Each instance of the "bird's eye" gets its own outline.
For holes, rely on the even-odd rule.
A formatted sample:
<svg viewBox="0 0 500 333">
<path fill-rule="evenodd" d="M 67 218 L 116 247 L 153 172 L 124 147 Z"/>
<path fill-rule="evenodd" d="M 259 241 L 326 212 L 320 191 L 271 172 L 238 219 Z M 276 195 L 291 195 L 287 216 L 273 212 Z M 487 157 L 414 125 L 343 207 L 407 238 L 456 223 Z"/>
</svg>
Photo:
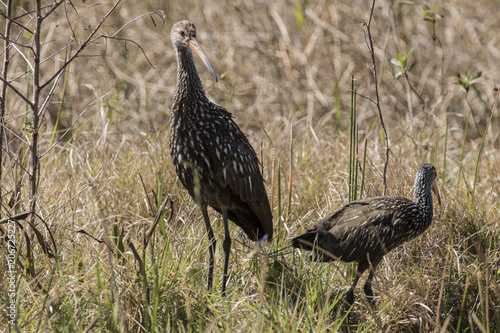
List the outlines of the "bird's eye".
<svg viewBox="0 0 500 333">
<path fill-rule="evenodd" d="M 185 37 L 185 32 L 181 30 L 180 33 L 181 36 L 184 37 Z"/>
</svg>

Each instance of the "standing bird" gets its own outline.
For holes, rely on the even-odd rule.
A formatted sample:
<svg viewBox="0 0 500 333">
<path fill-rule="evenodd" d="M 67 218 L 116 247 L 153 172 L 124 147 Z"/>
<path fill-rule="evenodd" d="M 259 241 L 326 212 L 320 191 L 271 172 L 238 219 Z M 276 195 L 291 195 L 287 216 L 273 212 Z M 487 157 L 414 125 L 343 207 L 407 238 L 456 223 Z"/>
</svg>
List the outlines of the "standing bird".
<svg viewBox="0 0 500 333">
<path fill-rule="evenodd" d="M 373 305 L 374 298 L 371 285 L 375 270 L 384 255 L 393 249 L 423 233 L 431 225 L 433 214 L 432 189 L 436 194 L 439 204 L 441 204 L 439 193 L 435 184 L 435 180 L 437 176 L 436 170 L 432 164 L 424 164 L 418 170 L 413 188 L 414 192 L 414 200 L 412 201 L 406 198 L 389 196 L 368 198 L 349 203 L 336 212 L 326 217 L 304 234 L 292 239 L 292 247 L 313 251 L 312 260 L 327 262 L 339 259 L 344 262 L 357 262 L 358 264 L 356 276 L 350 289 L 346 295 L 346 301 L 350 307 L 354 300 L 354 290 L 359 279 L 366 269 L 371 269 L 363 289 L 369 301 Z"/>
<path fill-rule="evenodd" d="M 172 108 L 170 147 L 171 157 L 178 177 L 191 196 L 201 209 L 210 243 L 209 254 L 208 291 L 212 288 L 216 242 L 207 211 L 207 205 L 222 214 L 225 234 L 223 243 L 224 257 L 223 279 L 221 291 L 225 296 L 231 241 L 228 223 L 228 218 L 241 228 L 251 240 L 257 241 L 266 236 L 269 242 L 273 237 L 272 215 L 262 175 L 259 169 L 259 161 L 254 150 L 244 134 L 233 120 L 230 112 L 215 104 L 206 97 L 194 63 L 192 52 L 197 53 L 217 82 L 217 76 L 208 59 L 196 39 L 196 30 L 194 24 L 188 21 L 179 21 L 171 29 L 171 40 L 177 59 L 177 83 Z"/>
</svg>

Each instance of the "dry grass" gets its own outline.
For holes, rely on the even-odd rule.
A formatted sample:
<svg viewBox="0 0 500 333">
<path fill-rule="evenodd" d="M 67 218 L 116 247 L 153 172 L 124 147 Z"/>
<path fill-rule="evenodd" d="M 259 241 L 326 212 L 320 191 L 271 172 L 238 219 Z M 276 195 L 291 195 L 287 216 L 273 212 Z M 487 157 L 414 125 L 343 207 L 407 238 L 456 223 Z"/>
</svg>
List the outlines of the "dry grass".
<svg viewBox="0 0 500 333">
<path fill-rule="evenodd" d="M 230 110 L 261 158 L 270 194 L 273 161 L 281 164 L 282 216 L 278 216 L 277 197 L 274 201 L 275 226 L 280 225 L 279 241 L 263 248 L 265 253 L 288 246 L 288 240 L 348 201 L 349 117 L 351 74 L 356 78 L 358 93 L 374 99 L 371 59 L 361 21 L 369 19 L 370 5 L 365 1 L 227 1 L 148 2 L 124 1 L 103 28 L 109 35 L 134 17 L 152 10 L 164 10 L 166 22 L 146 16 L 128 25 L 119 35 L 139 43 L 155 68 L 151 67 L 139 48 L 131 43 L 108 40 L 92 46 L 70 66 L 59 130 L 66 129 L 89 104 L 101 97 L 72 128 L 69 135 L 42 158 L 36 210 L 49 226 L 38 225 L 47 242 L 50 230 L 56 240 L 57 256 L 49 259 L 35 240 L 36 278 L 23 273 L 18 278 L 19 331 L 245 331 L 336 331 L 343 319 L 337 305 L 354 277 L 347 264 L 327 265 L 309 262 L 307 254 L 246 258 L 252 244 L 243 238 L 239 229 L 232 227 L 233 245 L 227 298 L 206 294 L 207 239 L 201 214 L 176 177 L 168 150 L 170 107 L 176 80 L 176 65 L 168 30 L 177 20 L 192 19 L 198 30 L 198 38 L 221 80 L 216 84 L 206 70 L 197 62 L 202 82 L 212 100 Z M 358 331 L 406 332 L 496 332 L 500 327 L 499 136 L 500 124 L 497 103 L 500 72 L 500 7 L 497 0 L 437 2 L 435 11 L 443 16 L 435 25 L 439 42 L 432 40 L 432 24 L 423 20 L 423 3 L 377 1 L 372 26 L 382 108 L 392 146 L 387 177 L 389 194 L 410 197 L 415 170 L 424 162 L 433 162 L 443 175 L 439 182 L 443 204 L 435 208 L 434 224 L 423 236 L 388 255 L 379 267 L 373 287 L 379 298 L 377 310 L 371 310 L 363 300 L 362 288 L 356 289 L 354 310 L 359 322 Z M 359 151 L 366 137 L 368 141 L 364 198 L 383 192 L 384 143 L 377 111 L 372 102 L 358 96 Z M 82 39 L 109 8 L 109 4 L 87 7 L 63 6 L 46 26 L 45 56 L 64 46 L 71 35 L 68 24 L 80 13 L 74 36 Z M 21 166 L 12 167 L 6 157 L 2 162 L 2 217 L 27 210 L 27 178 Z M 40 151 L 48 149 L 63 92 L 59 88 L 41 126 Z M 425 103 L 414 93 L 407 94 L 404 78 L 393 80 L 398 69 L 390 60 L 413 49 L 410 63 L 415 62 L 408 79 Z M 143 235 L 150 227 L 160 203 L 170 195 L 174 202 L 173 216 L 165 215 L 146 248 L 142 248 Z M 215 285 L 221 284 L 223 224 L 215 221 L 217 243 Z M 26 168 L 27 147 L 9 133 L 8 150 Z M 25 102 L 8 92 L 6 122 L 22 114 Z M 450 73 L 471 74 L 481 71 L 482 76 L 468 93 Z M 293 181 L 291 207 L 287 207 L 290 154 L 290 129 L 293 125 Z M 136 262 L 127 241 L 132 242 L 141 256 L 145 250 L 146 280 L 136 271 Z M 8 209 L 8 202 L 17 180 L 23 180 L 19 205 Z M 481 153 L 473 202 L 469 205 L 481 140 L 491 118 Z M 26 60 L 16 55 L 10 65 L 12 75 L 26 71 Z M 23 137 L 23 116 L 9 122 L 8 129 Z M 24 260 L 26 244 L 18 233 L 20 259 Z M 116 229 L 124 243 L 123 254 L 116 243 Z M 0 331 L 16 331 L 1 319 Z M 45 70 L 52 72 L 60 60 L 55 58 Z M 0 308 L 4 311 L 8 300 L 2 292 Z M 469 110 L 472 114 L 467 134 L 464 129 Z M 16 87 L 26 87 L 23 80 Z"/>
</svg>

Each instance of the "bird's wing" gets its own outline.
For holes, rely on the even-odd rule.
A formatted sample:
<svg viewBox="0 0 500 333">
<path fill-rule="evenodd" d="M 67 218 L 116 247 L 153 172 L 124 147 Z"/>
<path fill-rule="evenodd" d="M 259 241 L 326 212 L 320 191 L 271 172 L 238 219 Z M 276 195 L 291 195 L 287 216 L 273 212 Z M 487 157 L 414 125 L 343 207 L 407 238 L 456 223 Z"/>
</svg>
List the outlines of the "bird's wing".
<svg viewBox="0 0 500 333">
<path fill-rule="evenodd" d="M 332 214 L 327 216 L 316 224 L 313 229 L 320 230 L 326 232 L 330 232 L 334 229 L 343 229 L 356 226 L 359 227 L 378 226 L 383 225 L 392 226 L 395 221 L 396 211 L 393 207 L 397 206 L 402 207 L 413 204 L 407 198 L 383 197 L 376 197 L 356 201 L 349 203 L 337 211 Z"/>
<path fill-rule="evenodd" d="M 229 113 L 226 110 L 227 116 L 219 121 L 215 120 L 215 125 L 219 134 L 210 152 L 210 158 L 219 166 L 216 171 L 216 175 L 212 175 L 220 186 L 227 187 L 231 190 L 232 194 L 248 204 L 250 208 L 257 216 L 261 222 L 265 232 L 272 238 L 272 215 L 262 175 L 259 166 L 259 161 L 255 152 L 245 135 L 231 118 Z"/>
<path fill-rule="evenodd" d="M 244 201 L 260 200 L 262 195 L 266 193 L 264 187 L 262 186 L 263 180 L 259 167 L 259 162 L 255 152 L 244 134 L 230 117 L 227 116 L 219 121 L 215 120 L 215 127 L 218 133 L 215 142 L 211 140 L 212 149 L 210 149 L 211 159 L 218 167 L 213 169 L 217 169 L 215 177 L 220 185 L 230 187 L 234 194 L 239 196 Z"/>
</svg>

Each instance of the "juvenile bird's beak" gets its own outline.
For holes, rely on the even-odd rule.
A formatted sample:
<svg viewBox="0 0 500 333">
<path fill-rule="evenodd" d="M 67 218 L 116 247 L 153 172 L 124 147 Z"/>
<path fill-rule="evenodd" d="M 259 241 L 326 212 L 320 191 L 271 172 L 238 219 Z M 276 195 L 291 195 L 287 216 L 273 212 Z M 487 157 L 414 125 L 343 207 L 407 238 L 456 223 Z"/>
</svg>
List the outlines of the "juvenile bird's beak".
<svg viewBox="0 0 500 333">
<path fill-rule="evenodd" d="M 439 205 L 441 205 L 441 201 L 438 189 L 436 183 L 434 182 L 431 187 L 431 189 L 435 194 L 437 197 L 437 198 Z"/>
<path fill-rule="evenodd" d="M 192 51 L 198 55 L 198 56 L 203 62 L 215 79 L 216 83 L 218 80 L 216 74 L 208 58 L 196 40 L 197 39 L 191 38 L 189 42 L 189 47 Z"/>
</svg>

